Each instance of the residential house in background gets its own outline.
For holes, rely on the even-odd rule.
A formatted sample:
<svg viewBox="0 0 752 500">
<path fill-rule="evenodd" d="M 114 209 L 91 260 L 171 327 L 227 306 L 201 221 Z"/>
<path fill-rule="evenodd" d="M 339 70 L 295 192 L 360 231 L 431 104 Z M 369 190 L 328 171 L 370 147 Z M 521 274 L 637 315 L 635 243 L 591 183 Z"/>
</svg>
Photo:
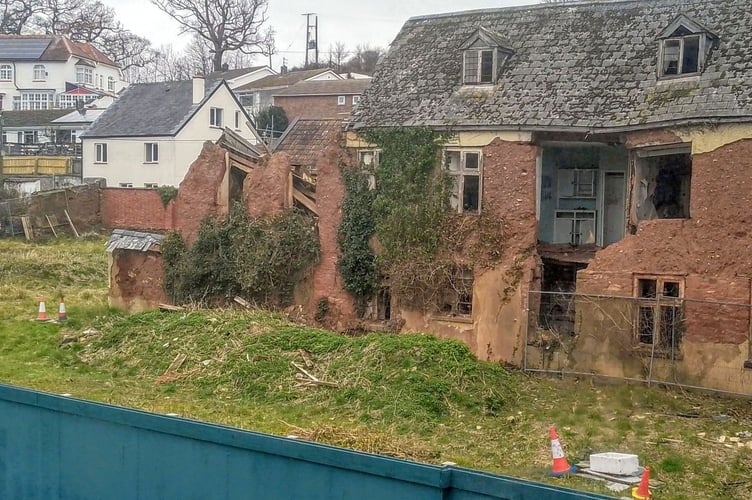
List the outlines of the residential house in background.
<svg viewBox="0 0 752 500">
<path fill-rule="evenodd" d="M 337 118 L 346 119 L 357 104 L 366 88 L 370 85 L 370 79 L 348 79 L 344 80 L 312 81 L 302 81 L 273 93 L 274 105 L 283 108 L 289 120 L 297 118 Z"/>
<path fill-rule="evenodd" d="M 408 19 L 381 63 L 352 118 L 354 131 L 373 127 L 426 126 L 453 133 L 437 163 L 453 180 L 452 206 L 467 227 L 498 220 L 501 245 L 484 250 L 481 229 L 468 233 L 453 255 L 463 286 L 450 283 L 434 307 L 412 308 L 394 298 L 390 313 L 403 319 L 406 330 L 428 331 L 465 341 L 479 356 L 538 369 L 665 381 L 752 394 L 752 258 L 750 173 L 752 169 L 752 16 L 748 0 L 625 0 L 616 2 L 584 2 L 470 11 Z M 347 143 L 361 159 L 377 160 L 378 148 L 351 131 Z"/>
<path fill-rule="evenodd" d="M 183 179 L 191 163 L 197 158 L 205 141 L 217 141 L 227 128 L 251 144 L 261 144 L 250 118 L 224 80 L 216 80 L 207 85 L 204 78 L 199 76 L 187 81 L 135 84 L 127 88 L 116 102 L 103 113 L 83 135 L 83 177 L 104 179 L 108 186 L 133 187 L 155 187 L 165 185 L 177 186 Z"/>
<path fill-rule="evenodd" d="M 274 99 L 274 94 L 298 82 L 304 81 L 340 80 L 344 78 L 330 69 L 319 69 L 287 72 L 284 68 L 280 75 L 271 75 L 233 89 L 242 104 L 251 116 L 255 116 L 261 111 L 275 104 Z"/>
<path fill-rule="evenodd" d="M 232 91 L 238 88 L 265 77 L 277 75 L 277 72 L 269 66 L 256 66 L 247 68 L 227 69 L 210 73 L 207 77 L 207 81 L 211 81 L 219 79 L 225 80 Z"/>
<path fill-rule="evenodd" d="M 63 35 L 0 35 L 0 110 L 39 110 L 76 107 L 77 103 L 87 104 L 105 95 L 114 95 L 124 87 L 120 69 L 117 64 L 91 44 L 75 42 Z"/>
</svg>

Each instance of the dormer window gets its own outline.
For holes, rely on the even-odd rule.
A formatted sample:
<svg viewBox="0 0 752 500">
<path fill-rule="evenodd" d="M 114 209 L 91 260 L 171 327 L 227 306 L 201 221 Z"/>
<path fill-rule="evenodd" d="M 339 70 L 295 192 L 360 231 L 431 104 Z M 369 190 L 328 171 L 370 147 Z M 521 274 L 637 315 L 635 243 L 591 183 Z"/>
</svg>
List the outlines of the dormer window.
<svg viewBox="0 0 752 500">
<path fill-rule="evenodd" d="M 686 16 L 680 15 L 658 37 L 660 41 L 659 63 L 658 67 L 659 77 L 671 77 L 691 75 L 701 73 L 708 53 L 714 40 L 719 38 L 705 27 Z"/>
<path fill-rule="evenodd" d="M 481 27 L 461 45 L 463 60 L 463 85 L 483 85 L 496 83 L 500 69 L 508 56 L 513 53 L 509 45 L 500 35 Z"/>
</svg>

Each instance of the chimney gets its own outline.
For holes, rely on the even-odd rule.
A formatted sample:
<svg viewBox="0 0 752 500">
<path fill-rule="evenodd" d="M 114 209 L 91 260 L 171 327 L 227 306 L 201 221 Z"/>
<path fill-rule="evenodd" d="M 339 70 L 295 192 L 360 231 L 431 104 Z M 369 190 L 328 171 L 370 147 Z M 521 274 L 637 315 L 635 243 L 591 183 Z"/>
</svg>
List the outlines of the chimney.
<svg viewBox="0 0 752 500">
<path fill-rule="evenodd" d="M 198 74 L 193 77 L 193 90 L 192 94 L 193 98 L 192 100 L 193 104 L 198 104 L 203 100 L 205 93 L 205 80 L 204 75 Z"/>
<path fill-rule="evenodd" d="M 284 75 L 285 74 L 288 72 L 288 69 L 286 65 L 282 65 L 280 69 L 280 74 Z"/>
</svg>

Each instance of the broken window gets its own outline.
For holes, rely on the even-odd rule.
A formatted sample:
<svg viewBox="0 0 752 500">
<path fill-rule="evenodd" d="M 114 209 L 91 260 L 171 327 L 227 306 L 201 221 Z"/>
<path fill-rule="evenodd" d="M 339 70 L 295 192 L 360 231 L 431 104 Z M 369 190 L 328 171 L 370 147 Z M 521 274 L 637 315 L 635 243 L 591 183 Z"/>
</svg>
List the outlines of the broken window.
<svg viewBox="0 0 752 500">
<path fill-rule="evenodd" d="M 576 289 L 576 279 L 577 271 L 585 268 L 587 264 L 575 262 L 563 262 L 550 259 L 542 259 L 543 271 L 541 287 L 541 301 L 539 313 L 539 324 L 544 329 L 564 335 L 574 336 L 575 332 L 575 306 L 574 293 Z"/>
<path fill-rule="evenodd" d="M 459 213 L 479 213 L 481 208 L 482 152 L 477 150 L 453 150 L 445 150 L 445 164 L 452 181 L 452 190 L 450 198 L 451 207 Z"/>
<path fill-rule="evenodd" d="M 638 301 L 637 316 L 635 327 L 635 339 L 638 346 L 649 347 L 663 356 L 667 355 L 672 358 L 678 354 L 684 331 L 683 282 L 676 278 L 652 277 L 640 277 L 636 279 L 635 292 Z"/>
<path fill-rule="evenodd" d="M 692 160 L 689 152 L 672 152 L 667 154 L 659 152 L 638 152 L 638 159 L 636 163 L 636 180 L 635 191 L 636 213 L 638 220 L 667 219 L 683 219 L 690 218 L 690 199 Z"/>
<path fill-rule="evenodd" d="M 472 313 L 473 291 L 473 286 L 474 280 L 472 271 L 466 268 L 459 267 L 452 270 L 449 277 L 449 287 L 443 292 L 439 309 L 442 314 L 454 316 L 470 316 Z"/>
<path fill-rule="evenodd" d="M 701 39 L 700 35 L 693 35 L 667 39 L 662 41 L 662 57 L 661 72 L 662 76 L 670 76 L 692 74 L 700 71 L 700 59 Z"/>
<path fill-rule="evenodd" d="M 360 167 L 370 172 L 368 180 L 369 189 L 373 191 L 376 187 L 375 171 L 379 164 L 381 151 L 377 149 L 358 150 L 358 159 Z"/>
</svg>

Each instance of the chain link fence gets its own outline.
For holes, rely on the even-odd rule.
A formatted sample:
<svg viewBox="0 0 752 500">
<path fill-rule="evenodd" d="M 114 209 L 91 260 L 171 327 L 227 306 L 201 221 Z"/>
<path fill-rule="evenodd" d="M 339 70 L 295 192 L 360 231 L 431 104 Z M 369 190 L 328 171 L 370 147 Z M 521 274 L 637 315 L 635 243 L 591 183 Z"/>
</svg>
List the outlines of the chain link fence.
<svg viewBox="0 0 752 500">
<path fill-rule="evenodd" d="M 637 292 L 638 297 L 625 297 L 557 292 L 530 292 L 528 296 L 527 323 L 523 366 L 526 371 L 559 374 L 606 377 L 652 384 L 676 385 L 752 396 L 752 369 L 748 368 L 752 355 L 752 325 L 750 321 L 750 304 L 696 300 L 679 297 L 682 291 L 671 283 L 651 282 Z"/>
</svg>

